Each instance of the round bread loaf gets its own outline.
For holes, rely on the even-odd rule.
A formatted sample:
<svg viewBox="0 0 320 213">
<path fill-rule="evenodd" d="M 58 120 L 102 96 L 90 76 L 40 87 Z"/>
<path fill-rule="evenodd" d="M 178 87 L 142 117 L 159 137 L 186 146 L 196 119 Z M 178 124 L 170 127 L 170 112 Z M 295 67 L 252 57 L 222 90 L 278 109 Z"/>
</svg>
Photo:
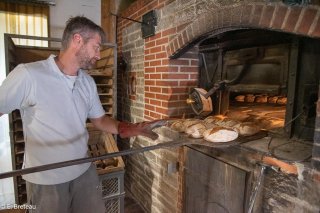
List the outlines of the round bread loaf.
<svg viewBox="0 0 320 213">
<path fill-rule="evenodd" d="M 215 116 L 210 116 L 204 119 L 204 122 L 208 124 L 211 123 L 217 124 L 219 122 L 226 118 L 224 115 L 213 115 Z"/>
<path fill-rule="evenodd" d="M 235 100 L 238 102 L 244 102 L 245 100 L 245 96 L 243 95 L 239 95 L 235 97 Z"/>
<path fill-rule="evenodd" d="M 175 131 L 180 132 L 184 132 L 185 130 L 185 126 L 184 128 L 183 121 L 181 120 L 176 120 L 178 121 L 174 121 L 171 125 L 170 128 Z"/>
<path fill-rule="evenodd" d="M 186 119 L 183 123 L 184 127 L 184 131 L 185 130 L 190 126 L 198 123 L 202 123 L 204 121 L 197 119 Z"/>
<path fill-rule="evenodd" d="M 279 97 L 277 101 L 277 105 L 278 104 L 284 105 L 287 104 L 287 97 Z"/>
<path fill-rule="evenodd" d="M 221 121 L 217 123 L 219 124 L 217 125 L 224 127 L 232 127 L 240 123 L 240 122 L 230 118 L 226 118 Z"/>
<path fill-rule="evenodd" d="M 234 128 L 236 128 L 239 134 L 239 135 L 244 136 L 250 136 L 255 134 L 259 132 L 260 130 L 260 126 L 253 122 L 243 122 L 245 123 L 241 123 L 234 126 Z"/>
<path fill-rule="evenodd" d="M 221 127 L 217 127 L 210 129 L 206 130 L 203 134 L 205 140 L 211 142 L 229 142 L 235 140 L 237 137 L 238 139 L 238 132 L 233 129 L 229 128 Z"/>
<path fill-rule="evenodd" d="M 278 97 L 279 96 L 273 96 L 268 98 L 268 103 L 272 103 L 273 104 L 277 103 Z"/>
<path fill-rule="evenodd" d="M 186 127 L 185 133 L 192 137 L 193 138 L 203 138 L 203 134 L 206 129 L 206 126 L 202 123 L 197 123 L 192 125 L 187 128 Z"/>
<path fill-rule="evenodd" d="M 206 127 L 206 129 L 210 129 L 216 127 L 218 127 L 218 125 L 214 123 L 204 123 L 204 124 Z"/>
<path fill-rule="evenodd" d="M 255 102 L 260 103 L 267 103 L 268 101 L 268 96 L 264 95 L 258 95 L 260 96 L 256 96 L 255 101 Z"/>
<path fill-rule="evenodd" d="M 251 94 L 249 94 L 245 96 L 245 102 L 247 102 L 251 103 L 255 101 L 255 95 Z"/>
</svg>

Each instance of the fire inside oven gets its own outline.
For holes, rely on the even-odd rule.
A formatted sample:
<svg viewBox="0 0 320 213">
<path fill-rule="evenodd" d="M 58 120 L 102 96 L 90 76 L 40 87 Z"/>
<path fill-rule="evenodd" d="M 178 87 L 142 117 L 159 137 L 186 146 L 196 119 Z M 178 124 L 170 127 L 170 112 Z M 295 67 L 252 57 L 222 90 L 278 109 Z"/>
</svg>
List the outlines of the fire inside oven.
<svg viewBox="0 0 320 213">
<path fill-rule="evenodd" d="M 200 79 L 199 87 L 209 91 L 213 89 L 215 91 L 211 96 L 213 107 L 213 114 L 222 114 L 237 120 L 253 122 L 257 123 L 263 129 L 270 131 L 274 131 L 291 137 L 294 133 L 301 138 L 312 139 L 314 128 L 316 101 L 318 97 L 319 76 L 317 68 L 319 64 L 315 58 L 318 54 L 319 42 L 302 38 L 298 38 L 282 33 L 269 32 L 254 30 L 247 30 L 227 33 L 207 39 L 201 43 L 199 47 L 200 55 Z M 305 55 L 310 55 L 310 51 L 314 54 L 309 58 Z M 309 68 L 306 68 L 306 63 Z"/>
</svg>

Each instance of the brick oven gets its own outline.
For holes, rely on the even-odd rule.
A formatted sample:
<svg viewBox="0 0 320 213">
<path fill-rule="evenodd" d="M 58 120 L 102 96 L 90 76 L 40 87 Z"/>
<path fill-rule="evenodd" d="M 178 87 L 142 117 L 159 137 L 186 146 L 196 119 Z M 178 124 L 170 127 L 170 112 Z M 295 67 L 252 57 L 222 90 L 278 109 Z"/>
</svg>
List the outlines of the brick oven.
<svg viewBox="0 0 320 213">
<path fill-rule="evenodd" d="M 213 94 L 213 114 L 239 113 L 243 111 L 257 109 L 261 114 L 261 105 L 248 101 L 238 102 L 236 97 L 249 95 L 287 98 L 286 104 L 270 105 L 262 110 L 265 114 L 274 112 L 283 120 L 282 126 L 275 131 L 268 131 L 259 139 L 255 138 L 227 146 L 208 146 L 203 143 L 195 144 L 167 150 L 162 149 L 126 157 L 126 168 L 125 182 L 126 186 L 146 212 L 320 212 L 320 117 L 319 87 L 320 63 L 318 59 L 320 54 L 320 5 L 318 1 L 242 1 L 230 0 L 226 1 L 212 0 L 136 0 L 120 16 L 141 20 L 142 15 L 152 10 L 156 12 L 158 22 L 155 35 L 144 39 L 141 35 L 141 24 L 118 18 L 117 25 L 117 38 L 119 58 L 118 81 L 118 118 L 134 122 L 165 118 L 196 117 L 186 101 L 193 89 L 199 87 L 209 90 L 219 82 L 228 80 L 237 79 L 235 83 Z M 181 134 L 166 128 L 159 129 L 160 139 L 154 142 L 140 136 L 122 144 L 122 148 L 147 146 L 171 140 L 181 140 Z"/>
</svg>

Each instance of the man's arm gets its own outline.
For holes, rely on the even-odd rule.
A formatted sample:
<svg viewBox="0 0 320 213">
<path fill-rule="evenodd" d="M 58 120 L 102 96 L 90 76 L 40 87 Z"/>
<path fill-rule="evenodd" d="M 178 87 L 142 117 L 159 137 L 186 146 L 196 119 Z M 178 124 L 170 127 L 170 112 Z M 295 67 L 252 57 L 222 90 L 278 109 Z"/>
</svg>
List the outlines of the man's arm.
<svg viewBox="0 0 320 213">
<path fill-rule="evenodd" d="M 0 118 L 3 114 L 4 113 L 0 113 Z"/>
<path fill-rule="evenodd" d="M 121 138 L 126 138 L 135 136 L 140 135 L 147 137 L 148 137 L 154 140 L 158 138 L 158 134 L 152 131 L 155 128 L 166 125 L 167 124 L 167 120 L 158 120 L 147 122 L 143 122 L 132 124 L 133 123 L 124 122 L 120 122 L 113 119 L 105 115 L 99 118 L 94 119 L 90 119 L 94 126 L 100 130 L 104 132 L 115 134 L 119 134 Z"/>
<path fill-rule="evenodd" d="M 112 118 L 109 117 L 105 115 L 99 118 L 90 118 L 90 120 L 95 127 L 100 130 L 104 132 L 115 134 L 118 134 L 118 129 L 119 121 L 117 121 Z"/>
</svg>

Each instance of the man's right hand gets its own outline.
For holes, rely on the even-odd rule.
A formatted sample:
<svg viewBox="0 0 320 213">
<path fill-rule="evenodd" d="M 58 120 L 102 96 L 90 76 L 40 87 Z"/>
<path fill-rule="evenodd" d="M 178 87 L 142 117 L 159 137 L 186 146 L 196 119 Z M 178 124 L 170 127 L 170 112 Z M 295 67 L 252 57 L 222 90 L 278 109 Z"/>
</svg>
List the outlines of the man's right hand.
<svg viewBox="0 0 320 213">
<path fill-rule="evenodd" d="M 134 123 L 136 124 L 124 122 L 120 122 L 118 126 L 118 131 L 120 135 L 121 138 L 126 138 L 135 136 L 140 135 L 147 137 L 153 140 L 155 140 L 158 138 L 158 134 L 152 131 L 155 128 L 167 125 L 168 121 L 169 120 L 157 120 L 148 122 Z"/>
</svg>

